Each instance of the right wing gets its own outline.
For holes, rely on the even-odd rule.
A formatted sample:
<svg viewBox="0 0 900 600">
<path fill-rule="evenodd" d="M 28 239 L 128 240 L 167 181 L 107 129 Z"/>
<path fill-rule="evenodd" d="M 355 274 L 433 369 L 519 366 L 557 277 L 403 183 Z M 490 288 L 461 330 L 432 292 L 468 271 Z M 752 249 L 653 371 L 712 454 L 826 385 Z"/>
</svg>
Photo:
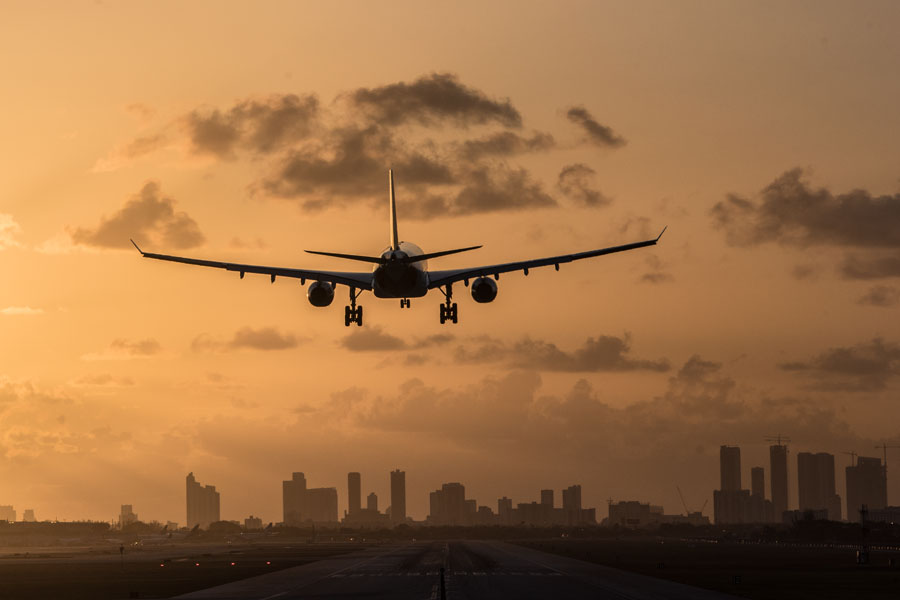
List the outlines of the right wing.
<svg viewBox="0 0 900 600">
<path fill-rule="evenodd" d="M 238 272 L 242 278 L 247 273 L 268 274 L 273 282 L 277 276 L 301 279 L 301 284 L 306 280 L 323 281 L 335 284 L 340 284 L 363 290 L 372 290 L 373 284 L 373 276 L 371 272 L 338 272 L 251 265 L 206 260 L 144 252 L 131 240 L 133 244 L 143 257 L 147 258 L 222 269 Z"/>
<path fill-rule="evenodd" d="M 560 264 L 640 248 L 656 245 L 664 232 L 665 227 L 657 238 L 623 245 L 565 255 L 500 264 L 482 266 L 471 268 L 437 271 L 429 271 L 429 289 L 433 289 L 460 281 L 467 281 L 475 277 L 493 276 L 497 277 L 502 273 L 517 271 L 523 271 L 527 275 L 528 269 L 552 265 L 558 270 Z"/>
</svg>

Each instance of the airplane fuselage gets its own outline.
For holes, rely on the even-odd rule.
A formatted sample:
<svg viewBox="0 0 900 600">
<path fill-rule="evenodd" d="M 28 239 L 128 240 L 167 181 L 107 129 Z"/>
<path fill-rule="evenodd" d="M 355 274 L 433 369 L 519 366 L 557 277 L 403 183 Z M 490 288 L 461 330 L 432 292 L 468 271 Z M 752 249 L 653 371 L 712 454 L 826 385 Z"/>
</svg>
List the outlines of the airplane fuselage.
<svg viewBox="0 0 900 600">
<path fill-rule="evenodd" d="M 407 242 L 400 242 L 397 251 L 388 246 L 381 255 L 387 262 L 376 266 L 373 270 L 373 294 L 379 298 L 407 298 L 422 297 L 426 295 L 428 290 L 427 261 L 403 262 L 406 257 L 420 256 L 424 254 L 423 250 L 414 244 Z"/>
</svg>

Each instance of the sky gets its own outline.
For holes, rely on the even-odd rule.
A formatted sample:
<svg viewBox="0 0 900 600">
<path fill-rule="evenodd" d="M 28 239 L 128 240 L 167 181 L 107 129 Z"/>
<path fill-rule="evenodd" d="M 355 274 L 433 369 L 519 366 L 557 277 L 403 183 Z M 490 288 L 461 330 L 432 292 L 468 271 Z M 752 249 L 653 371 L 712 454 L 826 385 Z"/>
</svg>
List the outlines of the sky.
<svg viewBox="0 0 900 600">
<path fill-rule="evenodd" d="M 895 2 L 389 2 L 4 2 L 0 10 L 0 166 L 0 503 L 34 509 L 39 519 L 113 519 L 122 504 L 132 504 L 142 520 L 184 521 L 184 476 L 189 472 L 221 491 L 222 518 L 281 520 L 280 481 L 301 470 L 312 487 L 338 487 L 340 513 L 346 508 L 346 472 L 361 471 L 363 491 L 389 506 L 389 470 L 406 470 L 409 515 L 424 519 L 429 491 L 458 480 L 481 505 L 538 500 L 540 489 L 582 484 L 584 503 L 605 517 L 607 500 L 642 500 L 681 513 L 678 486 L 692 511 L 709 501 L 718 482 L 719 445 L 741 445 L 745 487 L 751 466 L 768 466 L 767 436 L 790 437 L 791 506 L 796 506 L 796 453 L 834 452 L 840 495 L 850 452 L 881 457 L 877 444 L 900 445 L 900 110 L 900 6 Z M 453 268 L 557 255 L 648 239 L 668 227 L 658 246 L 500 278 L 497 300 L 479 305 L 458 285 L 459 325 L 439 325 L 440 293 L 413 300 L 409 309 L 364 293 L 365 327 L 343 327 L 344 287 L 328 308 L 311 307 L 299 282 L 140 259 L 129 237 L 147 251 L 264 265 L 353 271 L 358 264 L 304 253 L 307 249 L 374 255 L 388 244 L 387 170 L 395 172 L 400 236 L 429 252 L 481 244 L 479 250 L 432 260 L 430 268 Z M 900 476 L 889 476 L 889 502 L 900 503 Z M 900 464 L 900 450 L 888 449 L 888 464 Z"/>
</svg>

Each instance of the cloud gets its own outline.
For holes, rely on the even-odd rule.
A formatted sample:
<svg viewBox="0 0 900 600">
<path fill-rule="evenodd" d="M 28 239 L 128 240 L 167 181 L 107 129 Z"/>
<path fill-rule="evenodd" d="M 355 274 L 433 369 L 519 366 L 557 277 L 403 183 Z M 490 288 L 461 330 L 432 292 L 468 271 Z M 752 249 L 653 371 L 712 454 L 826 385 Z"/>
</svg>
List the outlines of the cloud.
<svg viewBox="0 0 900 600">
<path fill-rule="evenodd" d="M 354 352 L 383 351 L 388 351 L 401 350 L 407 348 L 407 344 L 400 338 L 385 332 L 381 327 L 377 326 L 371 328 L 355 330 L 340 341 L 340 345 L 347 350 Z"/>
<path fill-rule="evenodd" d="M 584 164 L 578 163 L 564 166 L 558 177 L 557 185 L 566 197 L 579 205 L 587 207 L 602 207 L 611 203 L 611 199 L 607 198 L 598 190 L 594 186 L 596 171 Z"/>
<path fill-rule="evenodd" d="M 22 246 L 15 238 L 21 233 L 21 228 L 11 214 L 0 213 L 0 251 L 10 248 Z"/>
<path fill-rule="evenodd" d="M 468 346 L 458 346 L 453 357 L 457 363 L 505 362 L 509 367 L 541 371 L 574 372 L 620 372 L 642 370 L 664 372 L 671 368 L 667 359 L 650 360 L 630 358 L 630 335 L 621 337 L 601 335 L 596 337 L 589 337 L 581 347 L 569 352 L 560 349 L 552 343 L 527 337 L 517 342 L 510 344 L 488 337 L 478 339 Z"/>
<path fill-rule="evenodd" d="M 84 376 L 77 379 L 72 384 L 77 387 L 89 387 L 114 388 L 129 387 L 135 385 L 134 379 L 127 377 L 117 377 L 107 373 L 101 374 Z"/>
<path fill-rule="evenodd" d="M 405 185 L 426 184 L 438 185 L 454 183 L 455 179 L 449 167 L 436 156 L 421 149 L 413 149 L 398 143 L 392 133 L 373 125 L 365 128 L 350 126 L 333 129 L 319 141 L 289 152 L 273 174 L 263 179 L 259 187 L 268 194 L 284 198 L 319 194 L 327 196 L 366 197 L 383 194 L 386 188 L 387 167 L 391 164 Z M 315 208 L 316 204 L 304 200 L 303 207 Z"/>
<path fill-rule="evenodd" d="M 99 353 L 90 353 L 82 356 L 83 360 L 93 361 L 104 360 L 128 360 L 138 358 L 147 358 L 161 353 L 161 347 L 158 341 L 152 338 L 148 338 L 139 340 L 131 340 L 123 338 L 118 338 L 113 340 L 106 351 Z"/>
<path fill-rule="evenodd" d="M 613 148 L 620 147 L 626 144 L 626 140 L 614 132 L 610 127 L 603 125 L 596 121 L 586 108 L 576 106 L 567 110 L 566 115 L 569 121 L 581 127 L 587 135 L 587 139 L 596 146 Z"/>
<path fill-rule="evenodd" d="M 175 200 L 161 196 L 159 184 L 151 181 L 145 184 L 139 193 L 128 200 L 123 207 L 111 216 L 103 218 L 96 228 L 77 228 L 70 234 L 73 244 L 99 248 L 130 248 L 129 238 L 133 238 L 139 241 L 149 240 L 167 247 L 182 249 L 195 247 L 204 243 L 205 238 L 196 222 L 187 213 L 175 211 Z"/>
<path fill-rule="evenodd" d="M 866 256 L 860 256 L 856 254 L 849 254 L 845 256 L 839 271 L 844 278 L 849 279 L 869 280 L 890 277 L 900 277 L 900 256 L 885 256 L 878 252 L 873 252 Z"/>
<path fill-rule="evenodd" d="M 466 184 L 449 207 L 449 212 L 456 214 L 474 214 L 499 211 L 551 207 L 557 206 L 557 202 L 544 191 L 540 183 L 533 180 L 527 170 L 519 168 L 503 168 L 491 169 L 485 167 L 471 170 L 465 177 Z"/>
<path fill-rule="evenodd" d="M 465 160 L 474 161 L 487 157 L 507 157 L 530 152 L 543 151 L 555 148 L 555 142 L 552 135 L 536 131 L 530 138 L 522 136 L 512 131 L 502 131 L 494 133 L 482 138 L 463 141 L 460 147 L 459 153 Z"/>
<path fill-rule="evenodd" d="M 674 281 L 674 276 L 665 271 L 665 266 L 660 258 L 655 255 L 645 255 L 645 262 L 650 269 L 639 278 L 639 282 L 645 283 L 656 284 L 666 283 Z"/>
<path fill-rule="evenodd" d="M 725 232 L 727 242 L 734 246 L 753 246 L 769 242 L 798 247 L 825 245 L 840 247 L 900 249 L 900 195 L 874 197 L 869 192 L 859 189 L 836 195 L 824 188 L 813 189 L 804 178 L 804 170 L 797 168 L 784 173 L 763 189 L 757 202 L 732 194 L 714 205 L 710 212 L 715 226 Z M 895 274 L 900 273 L 900 259 L 894 259 Z"/>
<path fill-rule="evenodd" d="M 372 122 L 390 125 L 398 125 L 411 122 L 427 126 L 447 121 L 461 127 L 484 124 L 494 122 L 506 127 L 516 128 L 521 126 L 522 118 L 509 99 L 497 100 L 489 98 L 482 92 L 461 83 L 455 75 L 433 73 L 409 83 L 401 82 L 373 88 L 359 88 L 348 95 L 351 104 L 366 114 Z"/>
<path fill-rule="evenodd" d="M 8 316 L 32 316 L 42 314 L 44 313 L 43 309 L 37 308 L 33 308 L 26 306 L 11 306 L 1 309 L 0 310 L 0 314 Z"/>
<path fill-rule="evenodd" d="M 812 381 L 811 388 L 823 391 L 875 391 L 885 389 L 889 380 L 900 374 L 900 344 L 885 341 L 881 338 L 875 338 L 870 341 L 857 344 L 851 347 L 839 347 L 831 348 L 805 361 L 785 362 L 778 365 L 782 370 L 806 374 Z"/>
<path fill-rule="evenodd" d="M 238 148 L 262 154 L 273 152 L 307 137 L 315 125 L 319 115 L 319 102 L 315 95 L 300 96 L 289 94 L 285 95 L 273 95 L 267 98 L 241 101 L 223 112 L 218 109 L 197 109 L 185 116 L 183 121 L 193 152 L 200 154 L 211 154 L 219 158 L 231 158 Z"/>
<path fill-rule="evenodd" d="M 243 349 L 248 349 L 268 351 L 273 350 L 283 350 L 298 347 L 301 341 L 293 334 L 279 332 L 275 327 L 264 327 L 257 329 L 249 327 L 244 327 L 235 332 L 230 340 L 224 341 L 204 333 L 195 337 L 190 346 L 193 352 L 218 352 Z"/>
<path fill-rule="evenodd" d="M 878 307 L 892 307 L 900 304 L 900 290 L 894 287 L 877 285 L 870 288 L 868 292 L 858 299 L 858 303 L 862 305 L 866 305 Z"/>
</svg>

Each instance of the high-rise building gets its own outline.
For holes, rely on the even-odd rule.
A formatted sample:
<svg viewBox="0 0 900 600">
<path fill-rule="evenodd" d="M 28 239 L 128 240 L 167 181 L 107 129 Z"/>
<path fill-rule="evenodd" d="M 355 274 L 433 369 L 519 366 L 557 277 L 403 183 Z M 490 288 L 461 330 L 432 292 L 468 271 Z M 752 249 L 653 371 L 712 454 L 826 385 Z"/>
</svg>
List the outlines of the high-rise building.
<svg viewBox="0 0 900 600">
<path fill-rule="evenodd" d="M 304 521 L 311 521 L 314 523 L 334 523 L 338 522 L 338 501 L 336 488 L 309 488 L 306 492 Z"/>
<path fill-rule="evenodd" d="M 788 493 L 787 446 L 783 444 L 776 444 L 769 447 L 770 455 L 770 486 L 772 497 L 774 516 L 775 522 L 781 522 L 783 518 L 783 513 L 788 510 Z"/>
<path fill-rule="evenodd" d="M 861 521 L 860 512 L 864 504 L 868 510 L 877 510 L 884 509 L 887 504 L 886 472 L 880 458 L 858 457 L 857 464 L 846 468 L 846 477 L 847 519 L 851 521 Z"/>
<path fill-rule="evenodd" d="M 544 489 L 540 491 L 541 497 L 541 505 L 548 505 L 553 509 L 554 503 L 554 491 L 551 489 Z"/>
<path fill-rule="evenodd" d="M 378 510 L 378 499 L 376 494 L 373 492 L 367 496 L 367 502 L 366 506 L 367 510 L 375 512 L 379 511 Z"/>
<path fill-rule="evenodd" d="M 465 497 L 465 487 L 458 482 L 443 484 L 441 489 L 430 493 L 430 507 L 429 522 L 438 525 L 452 525 L 456 526 L 469 524 L 472 520 L 468 515 L 468 506 Z M 478 511 L 476 507 L 472 512 Z"/>
<path fill-rule="evenodd" d="M 741 489 L 741 469 L 740 448 L 723 445 L 720 448 L 720 489 L 723 491 L 737 491 Z"/>
<path fill-rule="evenodd" d="M 33 509 L 25 509 L 23 515 L 23 522 L 36 522 L 35 514 Z"/>
<path fill-rule="evenodd" d="M 512 522 L 512 499 L 505 497 L 498 499 L 498 519 L 501 525 L 510 525 Z"/>
<path fill-rule="evenodd" d="M 186 478 L 186 500 L 187 526 L 191 528 L 198 526 L 203 529 L 208 528 L 210 524 L 220 520 L 220 495 L 212 485 L 203 486 L 195 480 L 192 471 Z"/>
<path fill-rule="evenodd" d="M 16 512 L 12 505 L 2 505 L 0 508 L 0 521 L 7 521 L 11 523 L 16 521 Z"/>
<path fill-rule="evenodd" d="M 390 509 L 391 515 L 391 519 L 394 524 L 405 522 L 407 517 L 406 509 L 405 472 L 397 469 L 390 473 L 391 505 Z"/>
<path fill-rule="evenodd" d="M 133 505 L 121 505 L 119 520 L 119 527 L 122 528 L 138 521 L 138 515 L 133 512 Z"/>
<path fill-rule="evenodd" d="M 764 467 L 753 467 L 751 470 L 751 496 L 765 497 Z"/>
<path fill-rule="evenodd" d="M 798 489 L 798 502 L 800 511 L 826 511 L 829 520 L 841 520 L 841 508 L 840 497 L 835 492 L 835 477 L 834 456 L 827 453 L 816 453 L 802 452 L 797 455 Z"/>
<path fill-rule="evenodd" d="M 291 480 L 283 481 L 283 521 L 285 525 L 294 526 L 302 524 L 305 519 L 305 506 L 307 485 L 304 473 L 300 472 L 293 472 Z"/>
<path fill-rule="evenodd" d="M 571 525 L 575 525 L 580 524 L 582 517 L 582 491 L 580 483 L 562 490 L 562 507 L 565 518 L 566 524 Z"/>
<path fill-rule="evenodd" d="M 353 515 L 361 509 L 361 475 L 357 472 L 350 472 L 348 475 L 348 514 Z"/>
</svg>

